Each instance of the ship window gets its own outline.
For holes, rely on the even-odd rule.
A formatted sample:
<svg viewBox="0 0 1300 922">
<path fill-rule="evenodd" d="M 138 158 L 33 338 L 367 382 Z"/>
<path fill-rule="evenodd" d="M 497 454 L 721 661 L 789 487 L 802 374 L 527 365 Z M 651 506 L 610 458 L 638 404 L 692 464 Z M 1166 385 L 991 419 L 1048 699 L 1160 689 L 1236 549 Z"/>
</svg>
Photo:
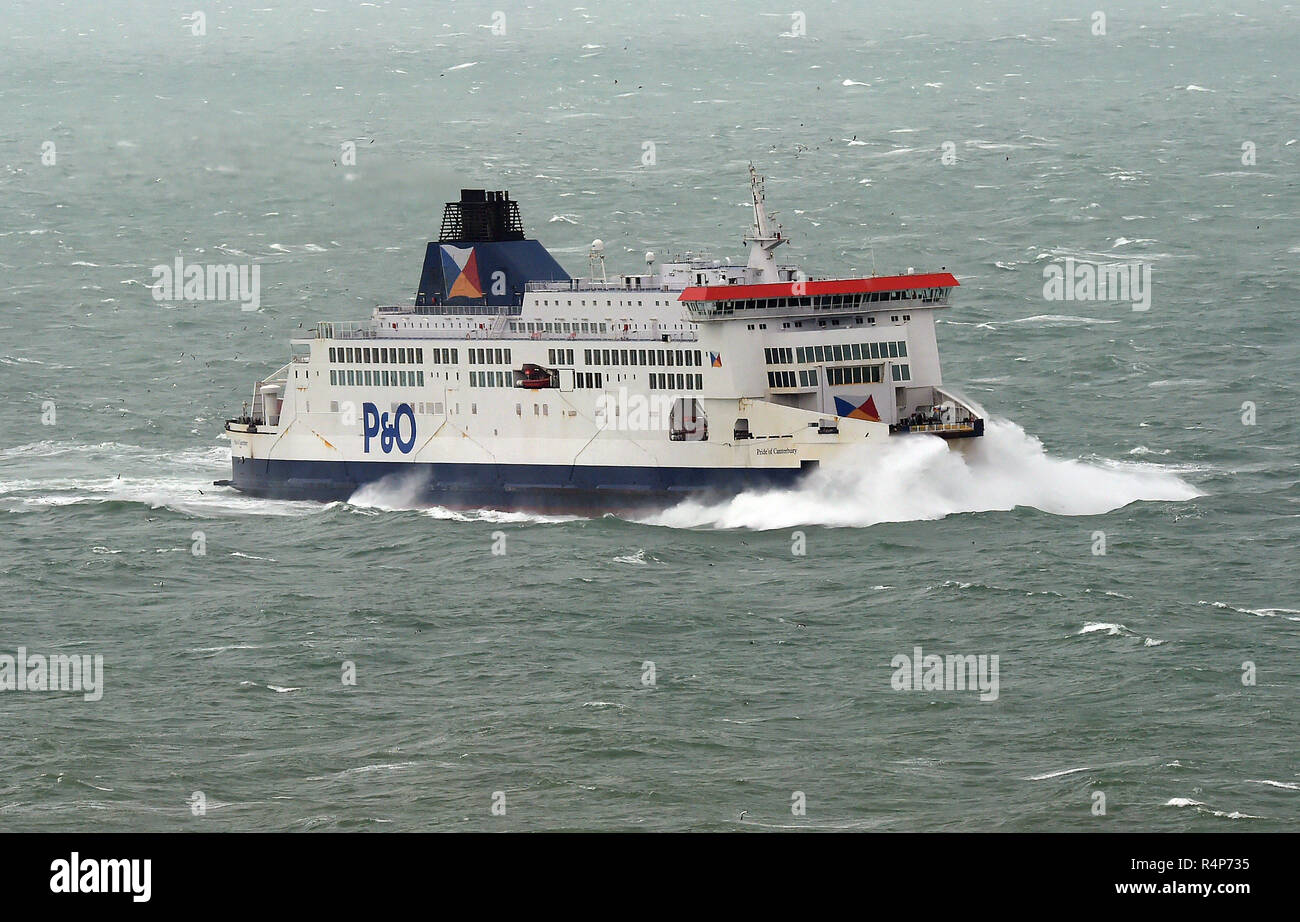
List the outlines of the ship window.
<svg viewBox="0 0 1300 922">
<path fill-rule="evenodd" d="M 906 381 L 910 380 L 910 369 L 908 365 L 901 365 L 902 376 L 902 380 Z"/>
<path fill-rule="evenodd" d="M 869 344 L 870 346 L 870 358 L 877 359 L 875 358 L 880 358 L 879 349 L 879 343 L 873 342 Z"/>
<path fill-rule="evenodd" d="M 899 357 L 907 357 L 907 350 L 905 341 L 900 341 L 898 344 L 898 351 Z"/>
<path fill-rule="evenodd" d="M 516 403 L 516 415 L 522 417 L 522 411 L 521 404 Z"/>
<path fill-rule="evenodd" d="M 850 354 L 851 358 L 856 360 L 861 358 L 860 348 L 861 348 L 859 343 L 852 343 L 850 346 Z"/>
<path fill-rule="evenodd" d="M 355 386 L 354 371 L 348 369 L 347 374 L 347 384 L 350 386 Z"/>
<path fill-rule="evenodd" d="M 818 373 L 816 369 L 809 370 L 809 386 L 817 387 L 818 383 Z"/>
<path fill-rule="evenodd" d="M 893 341 L 888 343 L 889 349 L 889 357 L 894 358 L 898 357 L 898 343 Z"/>
<path fill-rule="evenodd" d="M 336 351 L 334 347 L 330 347 L 328 351 L 329 359 L 330 364 L 336 362 Z"/>
<path fill-rule="evenodd" d="M 471 403 L 471 414 L 476 416 L 477 412 L 477 407 L 476 403 Z"/>
<path fill-rule="evenodd" d="M 543 416 L 549 416 L 549 405 L 543 405 L 542 410 L 543 408 Z"/>
<path fill-rule="evenodd" d="M 534 415 L 536 416 L 540 415 L 540 409 L 538 404 L 534 404 Z"/>
<path fill-rule="evenodd" d="M 819 345 L 814 347 L 815 361 L 822 362 L 826 360 L 824 347 Z"/>
<path fill-rule="evenodd" d="M 421 369 L 421 371 L 416 372 L 417 378 L 417 387 L 424 387 L 424 373 Z"/>
</svg>

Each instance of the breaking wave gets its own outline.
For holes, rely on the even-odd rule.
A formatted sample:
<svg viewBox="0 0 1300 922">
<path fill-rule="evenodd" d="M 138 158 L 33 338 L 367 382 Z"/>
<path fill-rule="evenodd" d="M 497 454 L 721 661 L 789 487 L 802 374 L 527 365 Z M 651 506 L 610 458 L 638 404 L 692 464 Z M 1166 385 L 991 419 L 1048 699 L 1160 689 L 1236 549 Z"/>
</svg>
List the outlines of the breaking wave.
<svg viewBox="0 0 1300 922">
<path fill-rule="evenodd" d="M 882 449 L 865 450 L 850 463 L 821 468 L 795 489 L 748 492 L 716 504 L 687 501 L 644 521 L 661 526 L 772 529 L 808 525 L 863 527 L 881 523 L 939 519 L 951 514 L 1008 510 L 1025 505 L 1055 515 L 1097 515 L 1140 501 L 1186 501 L 1203 494 L 1172 471 L 1147 463 L 1065 460 L 1049 457 L 1041 442 L 1007 420 L 990 421 L 985 435 L 964 451 L 952 450 L 938 438 L 891 439 Z"/>
</svg>

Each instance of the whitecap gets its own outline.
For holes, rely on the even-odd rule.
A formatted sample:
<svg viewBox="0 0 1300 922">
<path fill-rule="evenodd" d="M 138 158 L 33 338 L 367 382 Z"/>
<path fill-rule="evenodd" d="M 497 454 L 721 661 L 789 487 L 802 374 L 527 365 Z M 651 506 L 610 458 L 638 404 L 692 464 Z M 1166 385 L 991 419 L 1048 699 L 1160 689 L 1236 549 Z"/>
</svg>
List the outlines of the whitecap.
<svg viewBox="0 0 1300 922">
<path fill-rule="evenodd" d="M 1156 466 L 1125 462 L 1092 463 L 1050 457 L 1040 442 L 1009 421 L 992 419 L 984 437 L 962 451 L 952 450 L 944 440 L 924 437 L 888 439 L 882 446 L 856 446 L 834 463 L 825 464 L 792 490 L 752 490 L 716 504 L 690 500 L 644 520 L 651 524 L 683 528 L 697 527 L 773 529 L 813 524 L 848 527 L 865 527 L 885 522 L 932 520 L 959 513 L 1003 511 L 1025 506 L 1058 515 L 1097 515 L 1140 501 L 1187 501 L 1203 494 L 1176 474 Z"/>
</svg>

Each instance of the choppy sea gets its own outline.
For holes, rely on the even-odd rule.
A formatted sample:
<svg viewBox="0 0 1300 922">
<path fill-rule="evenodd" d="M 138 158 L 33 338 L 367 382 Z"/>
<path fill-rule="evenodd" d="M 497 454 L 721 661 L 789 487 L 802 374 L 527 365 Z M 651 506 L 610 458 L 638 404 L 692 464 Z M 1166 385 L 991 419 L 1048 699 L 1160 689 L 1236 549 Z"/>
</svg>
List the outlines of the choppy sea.
<svg viewBox="0 0 1300 922">
<path fill-rule="evenodd" d="M 102 696 L 3 688 L 2 830 L 1284 830 L 1300 819 L 1297 423 L 1300 81 L 1294 5 L 1125 2 L 1095 14 L 1055 4 L 802 2 L 799 14 L 715 0 L 683 5 L 435 2 L 13 3 L 0 11 L 0 429 L 0 655 L 102 655 Z M 605 240 L 610 271 L 636 271 L 646 250 L 741 257 L 750 160 L 769 177 L 768 198 L 793 241 L 782 254 L 818 276 L 949 268 L 962 283 L 938 331 L 946 381 L 982 403 L 995 421 L 969 455 L 916 439 L 790 492 L 755 494 L 635 520 L 417 509 L 381 489 L 330 505 L 250 499 L 211 483 L 230 473 L 222 423 L 317 319 L 355 320 L 414 295 L 424 246 L 459 187 L 509 188 L 528 228 L 577 274 L 593 237 Z M 154 301 L 150 268 L 176 259 L 260 265 L 261 304 Z M 1151 303 L 1047 300 L 1043 267 L 1065 261 L 1150 267 Z M 998 658 L 998 693 L 894 686 L 916 652 Z"/>
</svg>

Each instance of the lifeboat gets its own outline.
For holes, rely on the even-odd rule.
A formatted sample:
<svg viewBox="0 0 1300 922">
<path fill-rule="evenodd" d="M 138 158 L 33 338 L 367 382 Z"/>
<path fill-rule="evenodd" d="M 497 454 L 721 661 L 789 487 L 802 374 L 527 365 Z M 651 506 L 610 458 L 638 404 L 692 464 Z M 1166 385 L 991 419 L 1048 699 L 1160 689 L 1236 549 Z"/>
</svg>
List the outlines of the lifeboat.
<svg viewBox="0 0 1300 922">
<path fill-rule="evenodd" d="M 517 386 L 530 389 L 543 389 L 555 386 L 553 380 L 552 373 L 537 364 L 524 364 L 520 373 L 521 377 L 517 381 Z"/>
</svg>

